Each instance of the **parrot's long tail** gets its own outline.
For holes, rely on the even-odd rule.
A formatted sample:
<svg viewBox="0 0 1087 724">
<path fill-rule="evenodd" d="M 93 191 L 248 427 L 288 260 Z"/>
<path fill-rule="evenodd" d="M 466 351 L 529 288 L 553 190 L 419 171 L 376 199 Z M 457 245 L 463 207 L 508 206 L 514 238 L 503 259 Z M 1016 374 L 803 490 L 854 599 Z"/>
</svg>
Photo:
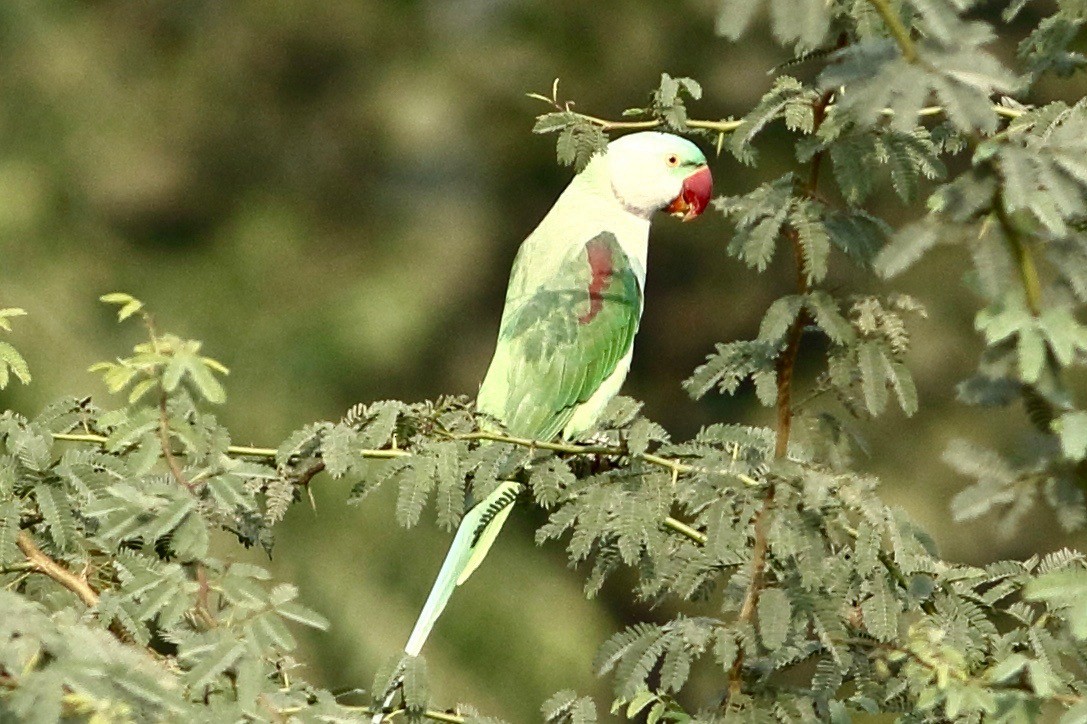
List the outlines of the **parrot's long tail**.
<svg viewBox="0 0 1087 724">
<path fill-rule="evenodd" d="M 443 611 L 454 589 L 465 581 L 478 567 L 490 549 L 507 518 L 522 487 L 518 482 L 504 481 L 497 486 L 493 492 L 465 514 L 426 601 L 406 644 L 404 651 L 408 656 L 418 656 L 433 627 Z M 380 710 L 372 719 L 372 724 L 380 724 L 389 710 L 401 681 L 399 674 L 394 678 L 387 691 Z"/>
</svg>

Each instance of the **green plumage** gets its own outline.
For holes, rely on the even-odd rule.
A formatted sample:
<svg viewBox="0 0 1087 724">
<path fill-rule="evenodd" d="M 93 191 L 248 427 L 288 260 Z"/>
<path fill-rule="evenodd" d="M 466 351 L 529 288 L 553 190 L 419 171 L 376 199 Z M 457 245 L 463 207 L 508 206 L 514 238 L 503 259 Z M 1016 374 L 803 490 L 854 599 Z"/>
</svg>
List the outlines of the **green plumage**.
<svg viewBox="0 0 1087 724">
<path fill-rule="evenodd" d="M 586 243 L 570 248 L 555 273 L 533 291 L 507 299 L 495 355 L 478 395 L 478 408 L 503 422 L 512 434 L 544 440 L 552 439 L 567 427 L 579 406 L 585 405 L 630 353 L 643 304 L 640 286 L 630 261 L 612 233 L 602 232 Z M 568 436 L 582 431 L 566 430 Z M 519 255 L 513 274 L 522 261 Z"/>
<path fill-rule="evenodd" d="M 667 134 L 648 132 L 617 139 L 577 175 L 538 226 L 520 246 L 511 274 L 495 354 L 477 396 L 477 408 L 513 435 L 539 440 L 575 436 L 591 428 L 626 376 L 642 310 L 649 218 L 685 192 L 685 179 L 701 168 L 709 180 L 702 154 L 691 142 Z M 480 500 L 466 512 L 404 651 L 417 656 L 455 587 L 465 581 L 483 560 L 509 513 L 522 485 L 514 481 L 503 481 Z M 385 699 L 386 706 L 392 701 L 394 690 Z"/>
</svg>

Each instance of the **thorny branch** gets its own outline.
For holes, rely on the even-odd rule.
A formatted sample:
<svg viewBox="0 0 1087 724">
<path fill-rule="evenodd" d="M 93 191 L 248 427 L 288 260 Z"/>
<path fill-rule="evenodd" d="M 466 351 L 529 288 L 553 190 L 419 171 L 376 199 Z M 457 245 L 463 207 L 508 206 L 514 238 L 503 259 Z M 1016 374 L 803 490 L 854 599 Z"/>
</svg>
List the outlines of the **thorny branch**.
<svg viewBox="0 0 1087 724">
<path fill-rule="evenodd" d="M 74 574 L 42 551 L 27 531 L 19 531 L 16 541 L 17 546 L 37 572 L 44 574 L 77 595 L 84 604 L 89 607 L 96 607 L 99 601 L 99 596 L 83 578 Z"/>
</svg>

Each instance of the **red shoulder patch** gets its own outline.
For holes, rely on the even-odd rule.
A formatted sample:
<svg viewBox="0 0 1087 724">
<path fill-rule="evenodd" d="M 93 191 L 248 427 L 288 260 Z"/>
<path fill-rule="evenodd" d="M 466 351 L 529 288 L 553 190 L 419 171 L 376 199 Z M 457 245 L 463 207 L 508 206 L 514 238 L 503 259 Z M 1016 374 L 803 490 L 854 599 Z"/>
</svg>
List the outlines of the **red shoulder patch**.
<svg viewBox="0 0 1087 724">
<path fill-rule="evenodd" d="M 594 239 L 586 244 L 586 251 L 591 272 L 590 281 L 587 290 L 590 306 L 586 313 L 578 317 L 579 324 L 587 324 L 593 320 L 602 309 L 604 300 L 603 293 L 609 283 L 614 271 L 612 251 L 609 245 L 598 239 Z"/>
</svg>

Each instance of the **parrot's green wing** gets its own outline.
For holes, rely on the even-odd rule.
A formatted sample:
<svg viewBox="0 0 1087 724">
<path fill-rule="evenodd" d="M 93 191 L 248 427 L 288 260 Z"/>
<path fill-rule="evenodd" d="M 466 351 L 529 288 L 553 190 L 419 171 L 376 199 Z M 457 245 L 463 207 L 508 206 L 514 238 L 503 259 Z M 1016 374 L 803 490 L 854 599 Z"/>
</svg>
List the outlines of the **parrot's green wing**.
<svg viewBox="0 0 1087 724">
<path fill-rule="evenodd" d="M 639 322 L 642 306 L 642 290 L 632 263 L 612 233 L 604 232 L 593 238 L 560 263 L 556 273 L 519 295 L 507 297 L 495 355 L 478 396 L 478 408 L 502 421 L 511 433 L 546 441 L 561 433 L 579 406 L 586 404 L 630 352 Z"/>
</svg>

